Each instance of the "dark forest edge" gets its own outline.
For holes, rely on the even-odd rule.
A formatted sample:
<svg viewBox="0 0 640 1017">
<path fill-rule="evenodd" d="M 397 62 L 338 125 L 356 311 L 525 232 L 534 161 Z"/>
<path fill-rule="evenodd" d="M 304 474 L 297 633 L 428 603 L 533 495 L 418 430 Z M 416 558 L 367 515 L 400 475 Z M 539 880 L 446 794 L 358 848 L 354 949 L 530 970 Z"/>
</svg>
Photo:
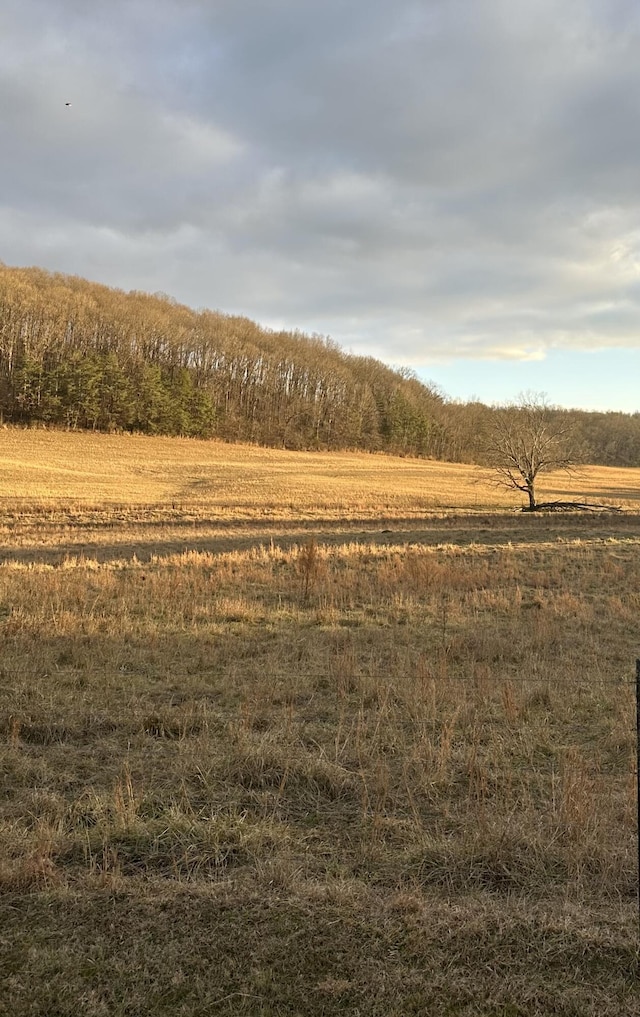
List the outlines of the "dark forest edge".
<svg viewBox="0 0 640 1017">
<path fill-rule="evenodd" d="M 359 450 L 463 462 L 483 462 L 483 439 L 495 411 L 483 404 L 451 402 L 435 385 L 424 384 L 409 370 L 395 370 L 372 358 L 346 354 L 331 339 L 266 329 L 246 318 L 209 310 L 195 311 L 166 296 L 124 291 L 36 268 L 18 269 L 0 265 L 0 410 L 5 423 L 222 439 L 290 449 Z M 611 466 L 640 466 L 640 414 L 553 409 L 570 428 L 582 461 Z"/>
</svg>

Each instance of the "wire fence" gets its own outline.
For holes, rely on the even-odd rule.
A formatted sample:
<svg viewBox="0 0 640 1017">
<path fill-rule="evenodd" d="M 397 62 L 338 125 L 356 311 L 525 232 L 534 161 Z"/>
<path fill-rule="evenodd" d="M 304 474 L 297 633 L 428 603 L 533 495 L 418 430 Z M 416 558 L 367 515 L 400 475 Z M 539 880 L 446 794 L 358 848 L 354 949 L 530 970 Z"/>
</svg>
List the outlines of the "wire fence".
<svg viewBox="0 0 640 1017">
<path fill-rule="evenodd" d="M 529 685 L 563 689 L 565 693 L 572 689 L 581 694 L 586 690 L 599 688 L 636 690 L 637 708 L 633 717 L 629 710 L 629 724 L 622 726 L 617 718 L 618 728 L 630 741 L 637 735 L 633 753 L 634 766 L 630 766 L 632 755 L 630 746 L 625 746 L 626 756 L 620 750 L 620 765 L 603 767 L 598 764 L 599 751 L 607 754 L 610 750 L 589 739 L 589 729 L 582 720 L 577 721 L 573 733 L 578 736 L 575 743 L 558 744 L 560 754 L 585 745 L 585 738 L 590 751 L 590 759 L 581 758 L 582 774 L 587 780 L 619 782 L 625 779 L 637 778 L 640 765 L 640 660 L 636 678 L 571 678 L 534 675 L 489 675 L 481 678 L 465 675 L 438 675 L 406 671 L 402 673 L 360 670 L 349 668 L 347 674 L 340 668 L 311 670 L 292 667 L 288 670 L 260 672 L 261 681 L 267 678 L 272 685 L 298 678 L 327 683 L 339 681 L 344 677 L 353 682 L 390 683 L 398 687 L 419 677 L 431 686 L 442 687 L 452 684 L 480 691 Z M 166 671 L 136 668 L 125 664 L 118 668 L 58 668 L 54 669 L 0 668 L 0 694 L 14 691 L 9 683 L 13 679 L 29 679 L 36 681 L 87 677 L 88 673 L 101 680 L 145 679 L 158 680 L 166 675 Z M 561 758 L 550 757 L 533 764 L 513 759 L 513 774 L 534 774 L 542 778 L 560 779 L 568 768 Z M 228 669 L 224 672 L 203 668 L 199 675 L 204 679 L 241 678 L 248 680 L 256 676 L 252 670 Z M 188 708 L 198 704 L 201 698 L 195 689 L 192 700 L 175 702 L 172 697 L 163 705 L 169 707 L 180 706 Z M 524 726 L 526 718 L 518 717 L 509 724 L 514 729 Z M 236 704 L 236 713 L 241 714 L 243 706 Z M 308 706 L 315 696 L 315 692 L 309 699 Z M 188 676 L 198 678 L 198 672 Z M 565 735 L 572 732 L 565 727 Z M 499 723 L 494 717 L 493 724 Z"/>
<path fill-rule="evenodd" d="M 609 679 L 588 677 L 577 679 L 530 675 L 490 675 L 485 677 L 458 675 L 420 674 L 416 672 L 376 672 L 349 669 L 350 678 L 382 682 L 392 680 L 397 683 L 408 682 L 418 677 L 444 684 L 454 682 L 470 685 L 526 683 L 579 688 L 586 686 L 635 687 L 636 681 L 630 678 Z M 163 677 L 165 673 L 152 670 L 144 670 L 126 665 L 113 669 L 107 669 L 94 665 L 86 668 L 17 669 L 0 667 L 0 678 L 25 677 L 35 678 L 80 676 L 88 672 L 103 677 Z M 340 677 L 342 672 L 338 669 L 310 671 L 293 666 L 287 671 L 276 671 L 270 668 L 267 673 L 261 670 L 261 676 L 276 679 L 304 678 L 321 680 Z M 222 677 L 222 672 L 202 667 L 202 676 Z M 239 670 L 226 669 L 225 673 L 231 677 L 238 677 Z M 244 675 L 251 676 L 248 670 Z"/>
</svg>

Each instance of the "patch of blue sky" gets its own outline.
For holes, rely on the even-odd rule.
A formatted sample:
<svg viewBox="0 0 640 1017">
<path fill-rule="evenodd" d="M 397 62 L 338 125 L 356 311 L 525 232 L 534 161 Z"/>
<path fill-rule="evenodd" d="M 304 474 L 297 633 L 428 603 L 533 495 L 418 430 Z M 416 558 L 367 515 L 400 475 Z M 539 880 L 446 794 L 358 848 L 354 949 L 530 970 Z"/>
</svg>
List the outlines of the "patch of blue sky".
<svg viewBox="0 0 640 1017">
<path fill-rule="evenodd" d="M 640 412 L 640 348 L 611 348 L 592 351 L 552 350 L 541 360 L 498 360 L 462 358 L 421 368 L 418 373 L 421 379 L 434 382 L 452 399 L 466 401 L 474 399 L 490 404 L 515 401 L 520 393 L 525 391 L 544 392 L 550 402 L 564 407 L 605 411 Z"/>
</svg>

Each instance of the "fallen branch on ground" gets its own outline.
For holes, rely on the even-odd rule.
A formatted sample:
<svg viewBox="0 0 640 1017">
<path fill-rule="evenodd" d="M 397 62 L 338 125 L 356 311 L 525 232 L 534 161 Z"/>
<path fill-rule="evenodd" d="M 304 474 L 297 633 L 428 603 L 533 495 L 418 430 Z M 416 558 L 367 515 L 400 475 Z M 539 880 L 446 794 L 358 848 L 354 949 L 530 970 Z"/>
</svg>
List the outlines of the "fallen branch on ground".
<svg viewBox="0 0 640 1017">
<path fill-rule="evenodd" d="M 607 505 L 600 503 L 575 502 L 571 501 L 555 501 L 551 502 L 538 503 L 533 507 L 527 506 L 523 506 L 521 511 L 525 512 L 558 511 L 588 511 L 611 512 L 623 512 L 624 510 L 618 506 Z"/>
</svg>

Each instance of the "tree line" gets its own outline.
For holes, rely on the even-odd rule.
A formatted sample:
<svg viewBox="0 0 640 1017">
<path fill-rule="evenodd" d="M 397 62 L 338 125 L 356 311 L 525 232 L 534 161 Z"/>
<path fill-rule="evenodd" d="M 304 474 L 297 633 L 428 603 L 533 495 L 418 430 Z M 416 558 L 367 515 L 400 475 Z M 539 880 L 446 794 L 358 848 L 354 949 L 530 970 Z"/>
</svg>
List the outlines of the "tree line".
<svg viewBox="0 0 640 1017">
<path fill-rule="evenodd" d="M 545 403 L 545 421 L 555 432 L 564 434 L 569 440 L 573 461 L 607 466 L 640 467 L 640 412 L 628 413 L 617 411 L 589 411 L 562 408 Z M 504 429 L 506 419 L 524 422 L 526 397 L 524 392 L 511 403 L 503 406 L 487 406 L 478 402 L 444 402 L 441 419 L 446 433 L 446 459 L 490 465 L 491 455 L 486 454 L 494 442 L 496 430 Z"/>
<path fill-rule="evenodd" d="M 395 371 L 372 358 L 349 356 L 329 339 L 292 332 L 268 330 L 243 317 L 189 309 L 165 296 L 123 291 L 36 269 L 14 269 L 0 265 L 0 409 L 6 422 L 29 424 L 37 422 L 67 427 L 218 438 L 291 448 L 354 448 L 424 456 L 441 455 L 443 436 L 437 413 L 443 397 L 408 373 Z"/>
<path fill-rule="evenodd" d="M 11 268 L 0 264 L 0 414 L 7 423 L 218 438 L 295 449 L 358 449 L 458 461 L 482 461 L 483 437 L 496 411 L 479 403 L 452 403 L 434 386 L 420 382 L 409 370 L 394 370 L 373 358 L 349 355 L 329 338 L 263 328 L 244 317 L 184 307 L 165 295 L 123 291 L 44 270 Z M 640 415 L 556 410 L 572 428 L 586 461 L 615 465 L 640 465 Z"/>
</svg>

